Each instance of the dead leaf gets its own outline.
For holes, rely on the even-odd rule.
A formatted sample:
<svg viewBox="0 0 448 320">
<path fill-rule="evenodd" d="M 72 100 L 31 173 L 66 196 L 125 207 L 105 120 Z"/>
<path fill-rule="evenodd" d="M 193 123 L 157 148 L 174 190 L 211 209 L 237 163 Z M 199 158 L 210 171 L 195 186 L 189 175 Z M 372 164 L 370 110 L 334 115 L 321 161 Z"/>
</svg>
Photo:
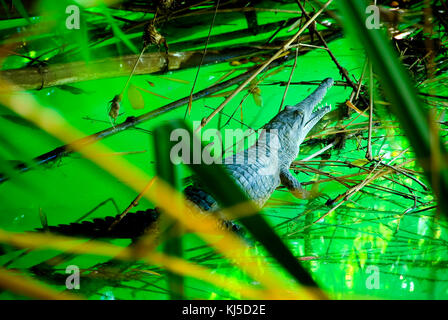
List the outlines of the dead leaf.
<svg viewBox="0 0 448 320">
<path fill-rule="evenodd" d="M 139 109 L 143 109 L 145 106 L 144 99 L 141 92 L 135 85 L 131 84 L 130 84 L 127 92 L 128 98 L 129 101 L 133 109 L 137 110 Z"/>
</svg>

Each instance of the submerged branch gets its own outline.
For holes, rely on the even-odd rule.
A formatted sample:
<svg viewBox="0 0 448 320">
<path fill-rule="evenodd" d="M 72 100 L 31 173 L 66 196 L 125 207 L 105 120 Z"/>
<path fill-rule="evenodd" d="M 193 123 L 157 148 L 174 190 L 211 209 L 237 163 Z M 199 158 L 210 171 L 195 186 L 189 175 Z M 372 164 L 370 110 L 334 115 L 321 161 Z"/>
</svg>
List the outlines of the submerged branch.
<svg viewBox="0 0 448 320">
<path fill-rule="evenodd" d="M 0 72 L 0 77 L 21 87 L 26 90 L 39 89 L 91 80 L 128 76 L 133 68 L 138 55 L 133 54 L 121 57 L 120 56 L 96 60 L 88 64 L 83 61 L 55 64 L 47 66 L 35 66 L 18 69 L 13 69 Z M 202 51 L 189 51 L 185 52 L 173 52 L 168 54 L 168 56 L 157 53 L 149 53 L 142 55 L 140 62 L 137 66 L 134 74 L 138 75 L 155 73 L 164 71 L 179 70 L 197 66 L 201 60 L 202 56 Z M 246 56 L 260 52 L 259 50 L 243 47 L 229 50 L 214 51 L 210 51 L 204 60 L 203 64 L 211 64 L 223 62 L 243 56 Z"/>
</svg>

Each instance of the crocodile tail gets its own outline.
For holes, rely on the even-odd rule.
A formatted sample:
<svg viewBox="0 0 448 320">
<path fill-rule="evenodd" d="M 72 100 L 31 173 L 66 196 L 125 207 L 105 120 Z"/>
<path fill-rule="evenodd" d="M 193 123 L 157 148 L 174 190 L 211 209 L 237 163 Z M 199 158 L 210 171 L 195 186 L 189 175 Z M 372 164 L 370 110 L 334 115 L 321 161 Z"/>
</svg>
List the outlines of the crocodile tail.
<svg viewBox="0 0 448 320">
<path fill-rule="evenodd" d="M 134 239 L 144 234 L 146 230 L 152 226 L 159 217 L 159 212 L 155 209 L 149 209 L 144 211 L 130 212 L 123 217 L 112 229 L 110 229 L 111 225 L 118 219 L 120 215 L 114 216 L 108 216 L 104 218 L 96 218 L 91 221 L 85 221 L 78 223 L 62 224 L 54 226 L 48 226 L 46 230 L 53 233 L 69 236 L 92 238 L 119 238 Z M 44 229 L 37 229 L 37 231 L 44 231 Z"/>
</svg>

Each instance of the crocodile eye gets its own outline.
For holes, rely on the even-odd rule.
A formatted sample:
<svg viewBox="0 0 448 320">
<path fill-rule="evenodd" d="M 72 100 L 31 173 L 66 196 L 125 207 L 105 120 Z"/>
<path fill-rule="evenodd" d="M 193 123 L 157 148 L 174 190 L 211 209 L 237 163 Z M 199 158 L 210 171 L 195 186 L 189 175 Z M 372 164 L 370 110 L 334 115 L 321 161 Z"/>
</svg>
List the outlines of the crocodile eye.
<svg viewBox="0 0 448 320">
<path fill-rule="evenodd" d="M 298 117 L 300 116 L 303 117 L 303 112 L 300 110 L 296 110 L 294 113 L 295 116 Z"/>
</svg>

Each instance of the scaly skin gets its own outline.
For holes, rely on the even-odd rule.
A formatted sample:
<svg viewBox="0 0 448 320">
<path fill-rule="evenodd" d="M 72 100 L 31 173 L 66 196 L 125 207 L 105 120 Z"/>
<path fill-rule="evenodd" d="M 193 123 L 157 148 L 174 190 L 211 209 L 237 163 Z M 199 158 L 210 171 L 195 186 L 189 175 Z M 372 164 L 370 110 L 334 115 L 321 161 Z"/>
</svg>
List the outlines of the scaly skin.
<svg viewBox="0 0 448 320">
<path fill-rule="evenodd" d="M 290 165 L 298 157 L 300 145 L 313 127 L 331 108 L 327 106 L 313 112 L 314 107 L 322 101 L 327 91 L 333 84 L 333 79 L 329 78 L 324 80 L 318 88 L 309 96 L 301 102 L 294 106 L 287 106 L 261 129 L 263 130 L 256 144 L 249 148 L 236 154 L 232 158 L 232 163 L 224 164 L 229 173 L 252 200 L 262 207 L 279 185 L 283 183 L 296 197 L 304 198 L 304 191 L 297 180 L 289 171 Z M 134 213 L 130 213 L 109 232 L 109 227 L 117 217 L 107 217 L 103 219 L 95 219 L 91 222 L 75 223 L 49 227 L 50 231 L 74 236 L 124 238 L 138 238 L 158 217 L 157 211 L 153 209 Z M 216 211 L 218 207 L 214 199 L 205 191 L 192 185 L 183 190 L 187 199 L 204 211 Z M 238 226 L 230 222 L 226 222 L 228 228 L 238 232 Z"/>
<path fill-rule="evenodd" d="M 246 193 L 261 207 L 281 183 L 287 187 L 295 196 L 302 198 L 304 193 L 299 183 L 289 171 L 290 165 L 298 157 L 300 145 L 313 127 L 330 109 L 329 105 L 313 113 L 314 107 L 323 99 L 327 91 L 333 84 L 333 79 L 329 78 L 324 80 L 314 92 L 303 101 L 294 106 L 287 106 L 268 123 L 262 129 L 264 130 L 259 139 L 257 144 L 246 150 L 242 151 L 234 156 L 234 164 L 225 165 L 229 173 Z M 235 164 L 236 160 L 242 163 L 244 159 L 254 159 L 254 164 Z M 267 143 L 263 141 L 278 141 L 273 143 Z"/>
</svg>

